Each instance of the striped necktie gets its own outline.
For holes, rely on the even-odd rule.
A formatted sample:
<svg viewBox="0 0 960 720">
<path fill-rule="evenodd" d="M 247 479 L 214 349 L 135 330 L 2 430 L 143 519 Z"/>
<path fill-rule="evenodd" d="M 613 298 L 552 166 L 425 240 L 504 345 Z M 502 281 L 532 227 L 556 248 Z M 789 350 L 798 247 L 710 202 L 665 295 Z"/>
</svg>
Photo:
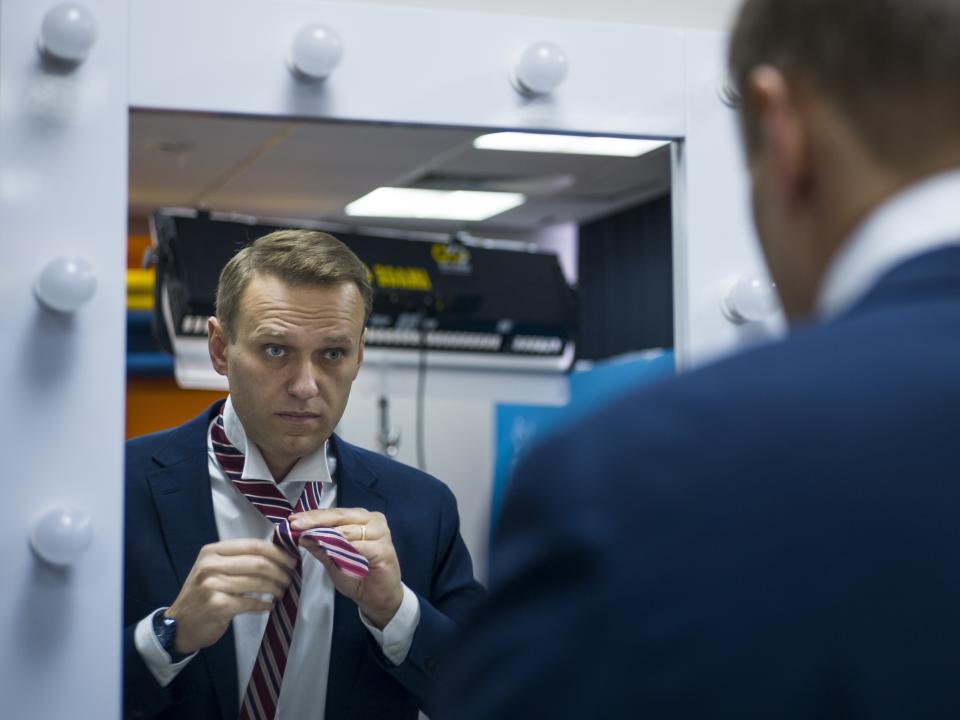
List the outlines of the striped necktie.
<svg viewBox="0 0 960 720">
<path fill-rule="evenodd" d="M 336 529 L 320 528 L 300 532 L 291 528 L 288 519 L 291 514 L 320 508 L 322 483 L 308 482 L 294 508 L 272 481 L 242 479 L 245 456 L 226 438 L 221 411 L 211 426 L 211 440 L 215 455 L 224 473 L 255 508 L 274 524 L 273 542 L 297 557 L 298 561 L 287 590 L 271 611 L 249 683 L 240 710 L 239 720 L 274 720 L 290 645 L 292 641 L 302 583 L 302 570 L 298 544 L 301 535 L 315 540 L 340 570 L 360 579 L 368 574 L 368 561 Z"/>
</svg>

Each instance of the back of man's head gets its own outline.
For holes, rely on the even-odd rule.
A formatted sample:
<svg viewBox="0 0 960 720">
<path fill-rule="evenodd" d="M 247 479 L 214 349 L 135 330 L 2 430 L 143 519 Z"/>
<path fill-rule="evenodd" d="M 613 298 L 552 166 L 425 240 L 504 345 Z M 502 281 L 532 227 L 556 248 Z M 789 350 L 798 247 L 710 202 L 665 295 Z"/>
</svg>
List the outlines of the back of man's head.
<svg viewBox="0 0 960 720">
<path fill-rule="evenodd" d="M 810 86 L 835 105 L 878 162 L 896 170 L 921 169 L 935 154 L 950 155 L 960 163 L 960 0 L 746 0 L 736 23 L 729 56 L 730 73 L 737 92 L 743 96 L 751 70 L 767 64 L 778 68 L 793 84 Z M 755 132 L 749 95 L 745 96 L 744 119 L 748 142 L 753 143 Z"/>
</svg>

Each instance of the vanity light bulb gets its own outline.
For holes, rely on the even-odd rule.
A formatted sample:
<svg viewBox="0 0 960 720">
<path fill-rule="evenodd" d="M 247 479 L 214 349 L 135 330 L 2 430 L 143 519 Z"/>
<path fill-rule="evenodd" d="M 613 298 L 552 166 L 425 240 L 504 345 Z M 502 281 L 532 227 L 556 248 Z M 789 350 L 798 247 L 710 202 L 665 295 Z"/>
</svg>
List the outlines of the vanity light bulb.
<svg viewBox="0 0 960 720">
<path fill-rule="evenodd" d="M 30 543 L 35 553 L 48 563 L 61 566 L 67 566 L 76 562 L 91 545 L 93 537 L 93 530 L 91 520 L 87 514 L 79 510 L 68 508 L 57 508 L 47 512 L 36 521 L 30 534 Z"/>
<path fill-rule="evenodd" d="M 343 54 L 343 44 L 338 34 L 331 27 L 317 23 L 303 26 L 295 35 L 290 48 L 289 65 L 294 74 L 312 80 L 319 80 L 328 77 L 340 62 Z"/>
<path fill-rule="evenodd" d="M 96 290 L 97 284 L 96 276 L 90 263 L 83 258 L 73 257 L 58 257 L 47 264 L 40 273 L 34 287 L 36 297 L 44 305 L 54 311 L 65 313 L 73 313 L 92 298 Z"/>
<path fill-rule="evenodd" d="M 739 324 L 764 321 L 773 315 L 777 311 L 779 304 L 775 284 L 763 276 L 755 274 L 748 274 L 740 277 L 730 285 L 723 302 L 723 313 L 733 322 Z"/>
<path fill-rule="evenodd" d="M 513 83 L 521 93 L 531 95 L 545 95 L 554 91 L 564 80 L 568 71 L 568 62 L 566 54 L 559 46 L 553 43 L 540 41 L 527 46 L 522 52 L 514 68 Z"/>
<path fill-rule="evenodd" d="M 85 6 L 75 3 L 65 3 L 54 6 L 46 13 L 42 21 L 38 43 L 40 51 L 49 55 L 58 60 L 78 64 L 87 59 L 97 37 L 97 24 L 93 15 Z"/>
</svg>

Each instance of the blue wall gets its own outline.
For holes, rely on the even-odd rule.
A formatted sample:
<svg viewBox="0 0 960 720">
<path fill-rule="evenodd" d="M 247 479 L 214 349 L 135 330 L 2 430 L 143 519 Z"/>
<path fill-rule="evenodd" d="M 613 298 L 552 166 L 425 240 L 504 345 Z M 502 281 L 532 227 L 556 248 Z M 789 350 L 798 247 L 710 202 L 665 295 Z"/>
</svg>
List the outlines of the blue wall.
<svg viewBox="0 0 960 720">
<path fill-rule="evenodd" d="M 532 405 L 497 404 L 495 416 L 495 456 L 493 491 L 491 507 L 491 529 L 495 526 L 504 491 L 519 458 L 533 446 L 552 432 L 573 422 L 615 397 L 634 388 L 675 374 L 675 362 L 672 350 L 637 354 L 596 363 L 589 369 L 573 371 L 568 377 L 570 402 L 565 406 L 559 407 Z"/>
</svg>

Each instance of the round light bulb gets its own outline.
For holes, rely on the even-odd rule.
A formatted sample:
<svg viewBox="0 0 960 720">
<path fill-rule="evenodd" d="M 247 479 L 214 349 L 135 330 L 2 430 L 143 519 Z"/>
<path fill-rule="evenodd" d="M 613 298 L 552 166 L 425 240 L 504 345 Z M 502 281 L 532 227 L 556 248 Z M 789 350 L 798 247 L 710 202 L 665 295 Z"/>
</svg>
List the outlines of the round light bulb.
<svg viewBox="0 0 960 720">
<path fill-rule="evenodd" d="M 340 62 L 343 54 L 343 46 L 339 35 L 328 26 L 317 23 L 303 26 L 295 35 L 290 48 L 289 65 L 294 72 L 309 79 L 320 80 L 330 75 Z"/>
<path fill-rule="evenodd" d="M 34 287 L 36 297 L 47 307 L 58 312 L 69 313 L 74 312 L 91 299 L 96 290 L 97 282 L 96 276 L 91 265 L 83 258 L 58 257 L 47 264 L 40 273 Z"/>
<path fill-rule="evenodd" d="M 761 275 L 750 274 L 741 276 L 731 284 L 724 297 L 723 306 L 724 314 L 733 322 L 739 324 L 763 321 L 775 313 L 779 305 L 775 284 Z"/>
<path fill-rule="evenodd" d="M 566 54 L 560 47 L 553 43 L 540 41 L 527 46 L 522 52 L 514 68 L 513 78 L 514 86 L 523 93 L 533 95 L 542 95 L 551 93 L 562 83 L 568 73 L 568 62 Z"/>
<path fill-rule="evenodd" d="M 75 563 L 90 546 L 93 538 L 93 530 L 91 520 L 87 514 L 79 510 L 71 508 L 57 508 L 47 512 L 37 520 L 32 529 L 30 537 L 30 543 L 34 551 L 44 560 L 55 565 L 66 566 Z"/>
<path fill-rule="evenodd" d="M 85 6 L 74 3 L 64 3 L 55 6 L 46 13 L 42 22 L 38 44 L 41 51 L 50 55 L 59 60 L 74 63 L 81 63 L 88 57 L 97 36 L 97 25 L 93 15 Z"/>
</svg>

